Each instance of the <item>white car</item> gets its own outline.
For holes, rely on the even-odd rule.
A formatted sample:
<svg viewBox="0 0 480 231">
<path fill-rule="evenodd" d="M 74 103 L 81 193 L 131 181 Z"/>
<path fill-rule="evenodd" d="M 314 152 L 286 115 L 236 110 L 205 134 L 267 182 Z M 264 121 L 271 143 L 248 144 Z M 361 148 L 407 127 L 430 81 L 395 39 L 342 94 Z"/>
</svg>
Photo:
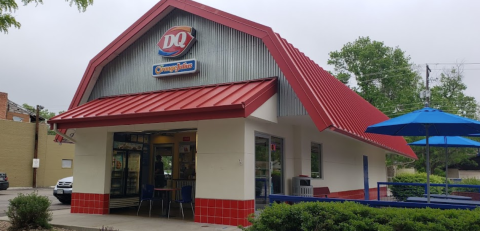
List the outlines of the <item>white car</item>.
<svg viewBox="0 0 480 231">
<path fill-rule="evenodd" d="M 53 194 L 61 203 L 66 204 L 70 204 L 71 202 L 71 198 L 73 183 L 73 176 L 69 177 L 67 177 L 59 180 L 56 185 L 53 191 Z"/>
</svg>

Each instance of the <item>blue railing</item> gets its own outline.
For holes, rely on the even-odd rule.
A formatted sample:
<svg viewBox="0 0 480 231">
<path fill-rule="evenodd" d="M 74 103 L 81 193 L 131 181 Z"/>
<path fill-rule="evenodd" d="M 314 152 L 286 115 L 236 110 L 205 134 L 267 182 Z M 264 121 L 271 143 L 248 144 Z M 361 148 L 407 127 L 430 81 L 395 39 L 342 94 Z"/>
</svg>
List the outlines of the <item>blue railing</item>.
<svg viewBox="0 0 480 231">
<path fill-rule="evenodd" d="M 327 198 L 305 197 L 279 195 L 278 195 L 269 195 L 270 204 L 274 203 L 285 202 L 297 203 L 300 202 L 344 202 L 349 201 L 354 202 L 372 207 L 388 207 L 411 208 L 424 208 L 449 209 L 467 209 L 471 210 L 476 208 L 476 206 L 462 205 L 440 204 L 424 203 L 402 202 L 383 201 L 367 200 L 355 200 L 347 199 Z"/>
<path fill-rule="evenodd" d="M 381 199 L 381 188 L 382 186 L 386 186 L 386 187 L 395 185 L 400 186 L 413 186 L 422 187 L 424 190 L 425 195 L 427 192 L 427 184 L 425 183 L 410 183 L 390 182 L 377 182 L 377 200 L 380 201 Z M 477 189 L 475 191 L 480 193 L 480 185 L 473 185 L 453 184 L 448 184 L 448 186 L 450 190 L 454 190 L 454 188 L 473 188 Z M 431 192 L 433 187 L 442 187 L 443 191 L 446 186 L 446 184 L 430 184 L 430 190 Z"/>
</svg>

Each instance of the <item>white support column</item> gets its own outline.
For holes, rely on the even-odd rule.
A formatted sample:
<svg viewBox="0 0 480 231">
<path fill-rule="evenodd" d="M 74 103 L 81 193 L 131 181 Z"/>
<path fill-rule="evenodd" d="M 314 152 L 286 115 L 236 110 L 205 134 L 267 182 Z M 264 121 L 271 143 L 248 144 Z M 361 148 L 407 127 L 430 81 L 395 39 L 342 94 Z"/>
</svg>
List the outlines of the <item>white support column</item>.
<svg viewBox="0 0 480 231">
<path fill-rule="evenodd" d="M 196 185 L 195 214 L 195 222 L 232 225 L 247 224 L 246 216 L 254 212 L 254 202 L 253 173 L 254 159 L 251 154 L 247 155 L 245 151 L 245 142 L 254 142 L 254 140 L 249 141 L 245 140 L 245 118 L 236 118 L 234 119 L 227 119 L 203 121 L 199 121 L 197 135 L 198 133 Z M 253 174 L 247 174 L 248 170 Z M 251 179 L 246 177 L 251 175 Z"/>
<path fill-rule="evenodd" d="M 113 133 L 107 133 L 107 130 L 103 128 L 87 128 L 85 129 L 77 129 L 75 137 L 76 141 L 75 148 L 74 167 L 74 177 L 71 212 L 73 213 L 106 214 L 110 211 L 108 209 L 111 175 L 111 164 L 113 141 Z"/>
</svg>

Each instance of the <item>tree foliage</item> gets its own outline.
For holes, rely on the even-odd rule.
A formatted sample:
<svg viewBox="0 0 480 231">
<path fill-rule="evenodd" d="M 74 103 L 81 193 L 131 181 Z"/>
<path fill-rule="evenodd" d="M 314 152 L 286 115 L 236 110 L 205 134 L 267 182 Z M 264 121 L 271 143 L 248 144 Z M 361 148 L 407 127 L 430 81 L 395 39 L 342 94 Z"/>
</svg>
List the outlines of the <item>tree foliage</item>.
<svg viewBox="0 0 480 231">
<path fill-rule="evenodd" d="M 49 119 L 55 116 L 57 114 L 54 112 L 49 112 L 49 110 L 47 109 L 43 109 L 39 111 L 40 118 L 41 117 L 48 120 Z M 36 107 L 28 105 L 29 104 L 24 103 L 23 105 L 22 103 L 22 107 L 29 111 L 33 113 L 36 113 Z"/>
<path fill-rule="evenodd" d="M 47 109 L 43 109 L 39 111 L 40 118 L 41 117 L 47 120 L 47 121 L 51 118 L 55 116 L 56 114 L 55 112 L 51 112 Z M 36 107 L 28 105 L 28 104 L 25 103 L 21 106 L 24 108 L 29 111 L 33 113 L 36 113 Z M 48 130 L 48 135 L 55 135 L 56 133 L 52 130 Z M 65 112 L 66 111 L 60 111 L 58 114 Z"/>
<path fill-rule="evenodd" d="M 419 96 L 420 91 L 424 90 L 423 82 L 420 76 L 415 70 L 415 65 L 410 62 L 410 58 L 398 47 L 388 47 L 382 42 L 372 40 L 368 37 L 359 37 L 356 41 L 345 44 L 340 51 L 331 52 L 328 64 L 333 65 L 334 69 L 333 75 L 342 82 L 348 85 L 353 77 L 357 84 L 350 87 L 366 100 L 390 117 L 396 117 L 424 107 L 424 102 Z M 456 66 L 446 69 L 440 74 L 438 79 L 431 79 L 431 96 L 430 106 L 454 114 L 471 118 L 478 119 L 477 111 L 478 105 L 474 97 L 464 95 L 467 87 L 463 81 L 463 64 L 457 64 Z M 414 162 L 410 159 L 396 155 L 388 155 L 387 160 L 387 165 L 395 165 L 401 167 L 414 167 L 420 171 L 425 171 L 425 147 L 411 147 L 420 159 Z M 430 152 L 430 160 L 432 173 L 443 176 L 446 162 L 445 149 L 431 147 Z M 448 148 L 448 165 L 471 162 L 469 158 L 476 154 L 476 149 L 456 148 Z M 408 143 L 425 138 L 426 137 L 405 137 Z"/>
<path fill-rule="evenodd" d="M 351 88 L 370 103 L 388 115 L 405 111 L 404 105 L 420 102 L 419 93 L 422 84 L 420 76 L 415 70 L 415 65 L 410 62 L 410 57 L 406 55 L 404 51 L 397 47 L 388 47 L 382 42 L 372 40 L 368 37 L 359 37 L 356 41 L 347 43 L 343 46 L 341 50 L 330 52 L 329 64 L 334 66 L 334 70 L 333 74 L 342 82 L 347 85 L 353 77 L 357 84 Z"/>
<path fill-rule="evenodd" d="M 12 14 L 18 9 L 18 5 L 15 0 L 0 0 L 0 32 L 8 33 L 9 28 L 13 27 L 19 29 L 21 26 L 20 22 L 18 22 Z M 64 0 L 70 3 L 70 6 L 76 5 L 79 11 L 84 12 L 88 6 L 93 4 L 93 0 Z M 43 0 L 20 0 L 25 5 L 32 3 L 39 4 L 43 4 Z"/>
</svg>

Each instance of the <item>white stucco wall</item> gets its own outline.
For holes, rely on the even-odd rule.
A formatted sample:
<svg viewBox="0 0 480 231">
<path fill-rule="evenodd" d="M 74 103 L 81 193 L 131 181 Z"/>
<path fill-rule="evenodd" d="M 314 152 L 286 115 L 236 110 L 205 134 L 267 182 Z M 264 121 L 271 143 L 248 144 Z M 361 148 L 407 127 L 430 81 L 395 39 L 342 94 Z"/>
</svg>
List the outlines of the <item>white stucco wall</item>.
<svg viewBox="0 0 480 231">
<path fill-rule="evenodd" d="M 278 122 L 280 123 L 271 123 L 257 120 L 253 118 L 248 118 L 246 125 L 245 135 L 246 145 L 246 156 L 251 156 L 248 163 L 252 170 L 247 170 L 245 177 L 248 179 L 252 179 L 252 183 L 246 186 L 246 194 L 253 196 L 254 190 L 254 183 L 253 185 L 254 173 L 253 169 L 254 163 L 254 141 L 255 132 L 259 132 L 278 137 L 284 138 L 284 177 L 285 193 L 291 194 L 291 178 L 300 174 L 311 175 L 311 142 L 322 144 L 323 166 L 323 179 L 314 179 L 311 184 L 316 187 L 329 187 L 331 192 L 354 190 L 359 189 L 363 189 L 363 155 L 368 156 L 369 166 L 369 184 L 370 188 L 375 188 L 378 181 L 386 181 L 385 151 L 381 149 L 329 130 L 319 132 L 312 123 L 299 122 L 298 124 Z M 296 120 L 305 120 L 305 117 L 300 117 Z"/>
<path fill-rule="evenodd" d="M 109 193 L 110 187 L 110 179 L 111 175 L 110 171 L 111 167 L 111 161 L 113 138 L 113 133 L 109 133 L 103 128 L 87 128 L 83 129 L 77 129 L 75 136 L 76 141 L 75 150 L 75 159 L 74 178 L 73 191 L 77 193 L 86 193 L 105 194 Z"/>
<path fill-rule="evenodd" d="M 245 157 L 245 149 L 244 145 L 245 141 L 244 133 L 245 121 L 244 117 L 235 119 L 228 119 L 201 121 L 198 122 L 198 135 L 196 185 L 196 197 L 201 198 L 226 199 L 244 200 L 253 198 L 249 198 L 245 195 L 244 188 L 245 182 L 244 171 L 245 165 L 248 161 Z"/>
<path fill-rule="evenodd" d="M 312 185 L 316 187 L 329 187 L 331 192 L 354 190 L 364 188 L 363 169 L 363 155 L 368 156 L 369 174 L 369 188 L 377 188 L 376 183 L 380 181 L 386 181 L 386 176 L 385 151 L 381 149 L 335 132 L 328 130 L 321 132 L 311 128 L 305 128 L 304 134 L 312 140 L 302 140 L 302 144 L 309 153 L 310 142 L 322 144 L 322 147 L 324 175 L 323 179 L 317 179 L 313 180 Z M 310 158 L 303 158 L 301 162 L 306 164 L 302 166 L 303 174 L 310 175 Z"/>
<path fill-rule="evenodd" d="M 461 170 L 457 171 L 459 172 L 459 178 L 465 179 L 469 178 L 473 178 L 480 179 L 480 170 Z"/>
<path fill-rule="evenodd" d="M 263 120 L 266 122 L 269 122 L 278 123 L 277 115 L 278 101 L 278 94 L 274 94 L 274 95 L 258 108 L 250 115 L 250 118 L 254 118 L 258 119 Z"/>
<path fill-rule="evenodd" d="M 459 170 L 457 169 L 451 169 L 449 168 L 447 173 L 448 178 L 460 178 Z"/>
</svg>

